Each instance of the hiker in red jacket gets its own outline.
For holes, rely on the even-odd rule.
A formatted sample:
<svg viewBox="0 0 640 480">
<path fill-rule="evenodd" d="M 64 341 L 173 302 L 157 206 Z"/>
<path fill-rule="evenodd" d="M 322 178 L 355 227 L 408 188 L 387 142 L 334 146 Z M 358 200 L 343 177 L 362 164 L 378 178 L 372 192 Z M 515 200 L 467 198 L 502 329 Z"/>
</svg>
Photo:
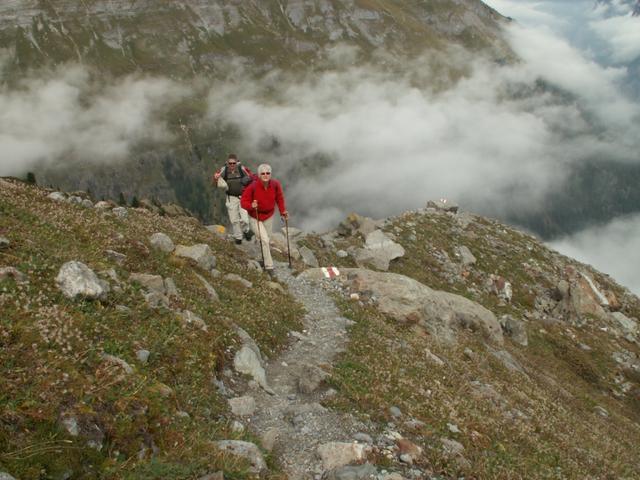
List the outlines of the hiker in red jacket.
<svg viewBox="0 0 640 480">
<path fill-rule="evenodd" d="M 255 177 L 249 169 L 241 164 L 235 154 L 229 154 L 225 165 L 215 172 L 212 179 L 212 183 L 225 190 L 226 194 L 225 206 L 226 206 L 230 222 L 232 226 L 234 239 L 236 244 L 242 244 L 243 235 L 246 240 L 252 239 L 253 233 L 250 229 L 247 213 L 240 205 L 240 196 L 248 184 L 252 182 Z"/>
<path fill-rule="evenodd" d="M 274 267 L 269 245 L 269 239 L 272 233 L 273 219 L 276 203 L 281 216 L 288 221 L 289 215 L 286 209 L 283 191 L 280 182 L 271 178 L 272 168 L 267 164 L 261 164 L 258 168 L 258 180 L 250 184 L 244 191 L 241 197 L 241 207 L 248 211 L 250 218 L 250 224 L 252 229 L 261 242 L 262 253 L 264 260 L 264 268 L 271 277 L 275 276 L 273 269 Z"/>
</svg>

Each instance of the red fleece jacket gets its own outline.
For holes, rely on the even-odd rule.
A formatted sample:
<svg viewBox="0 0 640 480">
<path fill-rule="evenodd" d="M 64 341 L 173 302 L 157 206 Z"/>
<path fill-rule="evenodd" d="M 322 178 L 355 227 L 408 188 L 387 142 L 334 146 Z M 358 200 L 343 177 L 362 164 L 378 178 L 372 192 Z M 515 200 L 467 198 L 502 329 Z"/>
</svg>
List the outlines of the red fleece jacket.
<svg viewBox="0 0 640 480">
<path fill-rule="evenodd" d="M 274 213 L 276 203 L 281 214 L 286 211 L 285 201 L 281 184 L 276 179 L 271 179 L 265 187 L 261 180 L 256 180 L 246 187 L 241 197 L 241 207 L 246 210 L 251 217 L 256 218 L 255 210 L 251 206 L 253 199 L 257 200 L 258 204 L 258 220 L 263 221 L 269 219 Z"/>
</svg>

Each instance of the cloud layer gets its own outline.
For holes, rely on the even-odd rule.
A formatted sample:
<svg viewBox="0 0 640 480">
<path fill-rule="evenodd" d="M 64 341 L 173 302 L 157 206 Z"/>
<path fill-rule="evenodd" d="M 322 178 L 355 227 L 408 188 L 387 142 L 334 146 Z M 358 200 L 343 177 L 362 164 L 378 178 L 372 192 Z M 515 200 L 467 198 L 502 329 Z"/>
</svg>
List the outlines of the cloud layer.
<svg viewBox="0 0 640 480">
<path fill-rule="evenodd" d="M 590 228 L 579 233 L 550 243 L 551 247 L 564 254 L 585 263 L 590 264 L 600 271 L 610 274 L 619 282 L 627 287 L 637 295 L 640 295 L 640 278 L 637 267 L 640 263 L 640 215 L 616 219 L 606 225 Z"/>
<path fill-rule="evenodd" d="M 132 147 L 141 141 L 164 142 L 168 137 L 165 114 L 166 108 L 184 95 L 187 90 L 167 79 L 129 77 L 108 86 L 99 88 L 82 66 L 68 66 L 44 77 L 26 79 L 16 88 L 10 90 L 6 85 L 0 91 L 0 175 L 19 175 L 36 167 L 72 160 L 78 160 L 84 163 L 110 162 L 126 158 Z"/>
</svg>

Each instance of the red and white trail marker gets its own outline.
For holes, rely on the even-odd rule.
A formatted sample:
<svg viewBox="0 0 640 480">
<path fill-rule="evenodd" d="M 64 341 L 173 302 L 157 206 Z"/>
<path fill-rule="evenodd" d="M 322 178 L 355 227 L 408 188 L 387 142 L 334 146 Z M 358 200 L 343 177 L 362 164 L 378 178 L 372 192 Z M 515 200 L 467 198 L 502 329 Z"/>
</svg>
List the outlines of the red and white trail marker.
<svg viewBox="0 0 640 480">
<path fill-rule="evenodd" d="M 322 267 L 321 269 L 325 277 L 331 279 L 336 277 L 340 275 L 338 268 L 334 267 Z"/>
</svg>

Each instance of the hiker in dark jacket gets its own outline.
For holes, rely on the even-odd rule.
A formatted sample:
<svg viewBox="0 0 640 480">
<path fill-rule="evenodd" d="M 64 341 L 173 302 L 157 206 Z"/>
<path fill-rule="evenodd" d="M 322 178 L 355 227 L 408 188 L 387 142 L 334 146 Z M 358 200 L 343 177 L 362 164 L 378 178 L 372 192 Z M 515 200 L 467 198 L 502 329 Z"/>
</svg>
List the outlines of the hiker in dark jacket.
<svg viewBox="0 0 640 480">
<path fill-rule="evenodd" d="M 249 185 L 244 191 L 241 198 L 241 206 L 249 213 L 251 228 L 260 239 L 265 271 L 274 278 L 274 266 L 270 251 L 269 240 L 272 233 L 273 215 L 277 204 L 281 217 L 288 219 L 289 215 L 286 209 L 284 196 L 282 187 L 279 181 L 271 178 L 272 167 L 267 164 L 261 164 L 258 168 L 258 179 Z"/>
<path fill-rule="evenodd" d="M 247 211 L 240 206 L 240 197 L 246 186 L 252 182 L 256 176 L 246 167 L 239 162 L 237 156 L 233 153 L 229 155 L 224 166 L 214 173 L 212 183 L 222 189 L 226 190 L 226 199 L 225 204 L 232 227 L 236 245 L 241 244 L 243 237 L 247 240 L 251 239 L 253 235 L 249 225 L 249 221 Z"/>
</svg>

